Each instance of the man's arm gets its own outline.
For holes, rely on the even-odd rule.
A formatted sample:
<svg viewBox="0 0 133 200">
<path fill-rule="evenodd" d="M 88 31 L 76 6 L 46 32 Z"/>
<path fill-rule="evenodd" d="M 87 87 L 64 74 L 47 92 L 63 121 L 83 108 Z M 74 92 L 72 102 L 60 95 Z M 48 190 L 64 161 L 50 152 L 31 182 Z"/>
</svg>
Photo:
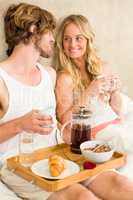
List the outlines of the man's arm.
<svg viewBox="0 0 133 200">
<path fill-rule="evenodd" d="M 0 143 L 3 142 L 17 134 L 20 130 L 19 126 L 18 119 L 17 120 L 13 120 L 7 123 L 0 123 Z M 8 100 L 8 91 L 5 85 L 3 80 L 1 78 L 0 80 L 0 120 L 1 122 L 2 118 L 6 112 L 8 108 L 9 103 L 8 102 L 9 98 Z"/>
<path fill-rule="evenodd" d="M 9 103 L 8 92 L 8 91 L 3 81 L 0 78 L 0 143 L 1 143 L 11 138 L 17 134 L 23 131 L 31 132 L 36 133 L 44 134 L 48 134 L 51 132 L 52 128 L 48 128 L 44 127 L 43 126 L 47 124 L 51 124 L 53 122 L 51 122 L 52 120 L 50 116 L 44 116 L 40 114 L 37 110 L 33 110 L 20 117 L 17 118 L 9 121 L 7 122 L 3 122 L 2 124 L 2 118 L 5 114 L 7 111 Z"/>
<path fill-rule="evenodd" d="M 52 123 L 52 119 L 51 116 L 47 116 L 41 115 L 39 111 L 35 110 L 31 110 L 33 111 L 29 112 L 22 116 L 4 123 L 3 122 L 0 126 L 0 143 L 1 143 L 7 140 L 17 134 L 23 131 L 35 133 L 40 133 L 38 134 L 45 135 L 50 134 L 53 128 L 46 127 L 44 126 Z"/>
<path fill-rule="evenodd" d="M 0 143 L 4 142 L 5 141 L 14 136 L 20 132 L 21 132 L 21 129 L 19 123 L 19 119 L 14 119 L 16 120 L 12 120 L 8 122 L 4 123 L 0 125 Z"/>
<path fill-rule="evenodd" d="M 5 113 L 8 107 L 8 91 L 5 85 L 3 80 L 1 78 L 0 81 L 0 120 Z"/>
</svg>

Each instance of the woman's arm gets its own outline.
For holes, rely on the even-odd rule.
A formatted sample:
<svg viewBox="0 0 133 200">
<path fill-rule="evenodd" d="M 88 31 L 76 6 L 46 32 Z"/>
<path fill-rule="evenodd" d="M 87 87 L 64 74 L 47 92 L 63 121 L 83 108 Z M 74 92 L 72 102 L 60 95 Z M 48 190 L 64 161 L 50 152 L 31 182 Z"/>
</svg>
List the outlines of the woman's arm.
<svg viewBox="0 0 133 200">
<path fill-rule="evenodd" d="M 57 78 L 56 89 L 56 93 L 57 111 L 57 118 L 60 123 L 63 124 L 70 119 L 73 108 L 74 110 L 75 105 L 78 106 L 85 106 L 89 105 L 89 103 L 90 99 L 94 96 L 97 96 L 100 92 L 102 84 L 102 80 L 93 80 L 89 85 L 87 89 L 77 95 L 77 102 L 75 102 L 77 104 L 72 104 L 74 103 L 74 97 L 73 92 L 74 88 L 73 81 L 70 75 L 66 73 L 60 73 Z"/>
<path fill-rule="evenodd" d="M 120 116 L 121 112 L 122 102 L 122 98 L 120 92 L 121 86 L 121 82 L 119 77 L 117 76 L 119 75 L 112 75 L 111 78 L 112 85 L 111 90 L 110 100 L 109 103 L 113 111 L 119 116 Z"/>
<path fill-rule="evenodd" d="M 59 73 L 57 77 L 56 87 L 55 91 L 56 95 L 57 109 L 56 108 L 57 114 L 57 118 L 60 123 L 63 124 L 67 121 L 70 120 L 72 110 L 73 106 L 73 82 L 71 76 L 66 73 Z"/>
<path fill-rule="evenodd" d="M 111 86 L 110 89 L 111 87 L 110 98 L 109 103 L 113 111 L 118 115 L 120 115 L 121 111 L 122 101 L 121 94 L 120 96 L 121 83 L 120 79 L 118 75 L 112 72 L 112 71 L 108 66 L 104 66 L 103 69 L 103 77 L 104 75 L 106 79 L 107 77 L 107 83 L 109 79 L 109 82 L 111 82 Z"/>
<path fill-rule="evenodd" d="M 121 112 L 122 103 L 122 99 L 119 91 L 115 91 L 113 92 L 112 92 L 110 100 L 110 105 L 114 112 L 119 116 L 120 116 Z"/>
<path fill-rule="evenodd" d="M 112 108 L 116 113 L 116 114 L 120 114 L 121 110 L 121 96 L 119 91 L 120 87 L 120 82 L 118 78 L 119 77 L 112 74 L 107 68 L 105 72 L 104 70 L 102 76 L 106 78 L 101 79 L 93 80 L 89 85 L 82 95 L 82 96 L 83 97 L 79 96 L 79 102 L 82 102 L 82 105 L 86 105 L 89 104 L 89 100 L 94 96 L 99 96 L 102 88 L 103 88 L 103 85 L 107 85 L 110 80 L 111 79 L 115 79 L 115 87 L 114 85 L 112 89 L 111 87 L 110 98 L 110 102 L 109 100 L 110 105 Z M 63 73 L 62 73 L 58 75 L 56 87 L 57 108 L 57 117 L 60 123 L 63 124 L 67 121 L 70 120 L 71 113 L 73 108 L 73 88 L 74 88 L 72 79 L 69 74 Z"/>
</svg>

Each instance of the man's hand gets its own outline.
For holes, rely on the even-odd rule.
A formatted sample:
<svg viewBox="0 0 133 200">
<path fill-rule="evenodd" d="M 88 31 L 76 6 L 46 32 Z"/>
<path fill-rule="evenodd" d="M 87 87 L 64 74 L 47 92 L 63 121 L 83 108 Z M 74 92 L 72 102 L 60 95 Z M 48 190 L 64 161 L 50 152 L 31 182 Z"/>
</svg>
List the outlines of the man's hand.
<svg viewBox="0 0 133 200">
<path fill-rule="evenodd" d="M 20 123 L 21 129 L 27 132 L 38 133 L 44 135 L 50 134 L 53 129 L 52 125 L 53 123 L 52 117 L 49 115 L 43 115 L 37 110 L 32 110 L 32 111 L 28 113 L 21 117 L 20 118 Z"/>
</svg>

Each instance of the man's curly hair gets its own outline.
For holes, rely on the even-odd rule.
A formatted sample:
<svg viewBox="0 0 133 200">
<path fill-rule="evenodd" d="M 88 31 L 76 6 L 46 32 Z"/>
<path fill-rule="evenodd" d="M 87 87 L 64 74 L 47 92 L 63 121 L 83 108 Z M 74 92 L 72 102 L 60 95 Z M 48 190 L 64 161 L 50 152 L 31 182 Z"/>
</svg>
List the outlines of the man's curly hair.
<svg viewBox="0 0 133 200">
<path fill-rule="evenodd" d="M 14 48 L 17 44 L 21 42 L 25 43 L 25 44 L 29 42 L 32 37 L 35 36 L 39 37 L 42 34 L 47 31 L 52 31 L 55 29 L 56 25 L 55 20 L 52 14 L 46 10 L 40 8 L 40 7 L 34 5 L 23 3 L 21 3 L 17 5 L 11 5 L 8 9 L 4 18 L 4 24 L 5 32 L 6 42 L 8 45 L 7 55 L 10 56 Z M 34 31 L 31 31 L 30 29 L 33 24 L 34 28 Z"/>
</svg>

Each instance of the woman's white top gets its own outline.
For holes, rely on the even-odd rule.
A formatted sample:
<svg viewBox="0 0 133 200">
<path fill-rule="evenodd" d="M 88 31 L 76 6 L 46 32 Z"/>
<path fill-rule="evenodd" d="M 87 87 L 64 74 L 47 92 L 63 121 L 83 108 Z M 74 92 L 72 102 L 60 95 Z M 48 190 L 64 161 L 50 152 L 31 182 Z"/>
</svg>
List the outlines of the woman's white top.
<svg viewBox="0 0 133 200">
<path fill-rule="evenodd" d="M 54 91 L 52 83 L 52 81 L 48 72 L 39 64 L 37 64 L 38 68 L 40 69 L 41 75 L 41 80 L 39 84 L 35 86 L 29 86 L 22 83 L 15 79 L 5 71 L 4 70 L 0 68 L 0 78 L 3 79 L 6 86 L 8 90 L 9 98 L 9 106 L 7 111 L 3 118 L 0 121 L 0 123 L 3 123 L 21 116 L 25 114 L 33 109 L 43 109 L 43 111 L 52 114 L 53 117 L 55 117 L 55 110 L 56 106 L 55 99 Z M 48 135 L 44 135 L 34 134 L 35 136 L 34 141 L 34 145 L 35 149 L 43 147 L 50 146 L 56 144 L 56 140 L 55 131 L 51 131 L 53 132 Z M 3 154 L 9 156 L 8 154 L 13 154 L 10 152 L 15 152 L 16 154 L 18 153 L 19 135 L 18 133 L 17 135 L 6 141 L 1 144 L 0 145 L 0 154 L 3 155 Z"/>
</svg>

